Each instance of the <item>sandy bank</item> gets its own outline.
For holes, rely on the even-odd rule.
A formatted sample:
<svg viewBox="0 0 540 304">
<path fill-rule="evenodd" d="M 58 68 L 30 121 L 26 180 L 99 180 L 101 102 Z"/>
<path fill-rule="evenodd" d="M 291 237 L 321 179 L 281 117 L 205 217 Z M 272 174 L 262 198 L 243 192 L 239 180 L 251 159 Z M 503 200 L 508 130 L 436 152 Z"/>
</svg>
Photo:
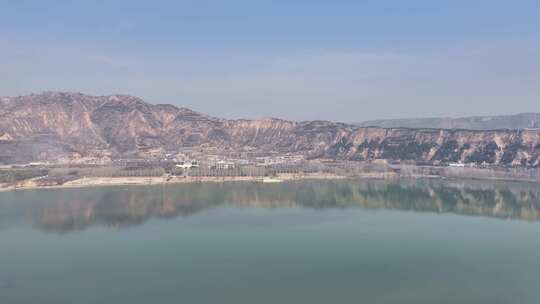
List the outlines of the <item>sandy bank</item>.
<svg viewBox="0 0 540 304">
<path fill-rule="evenodd" d="M 185 183 L 218 182 L 263 182 L 263 178 L 259 177 L 86 177 L 64 183 L 60 185 L 43 186 L 38 184 L 35 179 L 27 180 L 14 184 L 0 184 L 0 192 L 36 189 L 80 188 L 89 187 L 140 185 L 178 184 Z M 289 174 L 276 176 L 271 178 L 283 181 L 315 179 L 342 179 L 347 177 L 330 174 L 318 174 L 290 175 Z"/>
</svg>

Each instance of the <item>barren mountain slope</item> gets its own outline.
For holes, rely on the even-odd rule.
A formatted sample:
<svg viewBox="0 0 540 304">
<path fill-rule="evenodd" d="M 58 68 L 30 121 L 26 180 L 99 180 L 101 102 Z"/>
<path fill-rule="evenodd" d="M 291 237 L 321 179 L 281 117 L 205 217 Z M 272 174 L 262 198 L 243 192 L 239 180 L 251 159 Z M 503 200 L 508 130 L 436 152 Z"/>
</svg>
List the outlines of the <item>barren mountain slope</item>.
<svg viewBox="0 0 540 304">
<path fill-rule="evenodd" d="M 148 156 L 148 151 L 175 151 L 184 147 L 192 147 L 226 149 L 230 151 L 250 149 L 262 153 L 302 153 L 311 158 L 321 157 L 337 159 L 358 160 L 387 159 L 416 161 L 422 163 L 457 162 L 538 167 L 540 154 L 540 130 L 506 130 L 488 131 L 364 127 L 324 121 L 296 122 L 272 118 L 249 120 L 230 120 L 212 117 L 191 110 L 170 105 L 152 105 L 138 98 L 126 95 L 90 96 L 76 93 L 46 92 L 25 96 L 0 98 L 0 162 L 9 163 L 49 159 L 64 154 L 84 156 L 106 154 L 116 157 L 131 155 Z"/>
</svg>

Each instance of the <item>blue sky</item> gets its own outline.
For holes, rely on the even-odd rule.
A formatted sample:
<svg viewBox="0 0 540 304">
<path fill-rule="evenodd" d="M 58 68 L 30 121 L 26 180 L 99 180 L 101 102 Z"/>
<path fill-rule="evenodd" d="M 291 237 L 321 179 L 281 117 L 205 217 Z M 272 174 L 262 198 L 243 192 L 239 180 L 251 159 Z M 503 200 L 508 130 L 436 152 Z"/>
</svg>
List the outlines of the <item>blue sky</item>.
<svg viewBox="0 0 540 304">
<path fill-rule="evenodd" d="M 477 115 L 540 111 L 540 4 L 536 1 L 380 1 L 278 1 L 23 1 L 0 1 L 0 95 L 18 95 L 47 90 L 78 91 L 85 93 L 103 95 L 122 93 L 139 96 L 152 103 L 171 103 L 214 115 L 228 117 L 251 117 L 274 116 L 292 119 L 322 119 L 353 121 L 382 118 Z"/>
</svg>

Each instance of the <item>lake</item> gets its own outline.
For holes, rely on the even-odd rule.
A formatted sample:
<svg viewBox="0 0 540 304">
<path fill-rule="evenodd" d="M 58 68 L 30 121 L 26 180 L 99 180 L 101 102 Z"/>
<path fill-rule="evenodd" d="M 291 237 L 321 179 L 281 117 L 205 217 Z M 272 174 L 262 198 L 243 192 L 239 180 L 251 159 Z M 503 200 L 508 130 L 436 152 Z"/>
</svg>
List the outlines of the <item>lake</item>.
<svg viewBox="0 0 540 304">
<path fill-rule="evenodd" d="M 340 180 L 336 181 L 303 181 L 274 184 L 250 183 L 214 183 L 74 189 L 39 190 L 0 193 L 0 303 L 311 303 L 415 303 L 505 303 L 540 303 L 540 188 L 538 184 L 464 181 L 384 181 Z"/>
</svg>

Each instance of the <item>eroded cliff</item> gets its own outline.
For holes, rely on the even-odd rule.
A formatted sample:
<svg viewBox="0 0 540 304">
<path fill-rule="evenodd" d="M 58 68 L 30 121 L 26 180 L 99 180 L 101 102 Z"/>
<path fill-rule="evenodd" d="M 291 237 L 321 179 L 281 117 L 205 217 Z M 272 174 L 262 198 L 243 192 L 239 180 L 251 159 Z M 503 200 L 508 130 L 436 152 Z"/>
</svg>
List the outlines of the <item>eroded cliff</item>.
<svg viewBox="0 0 540 304">
<path fill-rule="evenodd" d="M 434 164 L 455 162 L 512 166 L 540 167 L 540 130 L 502 130 L 490 131 L 360 127 L 346 124 L 323 121 L 296 122 L 272 118 L 249 120 L 230 120 L 213 117 L 170 105 L 152 105 L 138 98 L 126 95 L 90 96 L 78 93 L 45 92 L 26 96 L 0 98 L 0 163 L 10 163 L 49 159 L 63 153 L 83 156 L 107 153 L 112 156 L 143 155 L 149 151 L 175 151 L 184 147 L 195 147 L 243 151 L 247 149 L 261 153 L 301 153 L 310 158 L 324 158 L 354 160 L 384 159 Z"/>
</svg>

